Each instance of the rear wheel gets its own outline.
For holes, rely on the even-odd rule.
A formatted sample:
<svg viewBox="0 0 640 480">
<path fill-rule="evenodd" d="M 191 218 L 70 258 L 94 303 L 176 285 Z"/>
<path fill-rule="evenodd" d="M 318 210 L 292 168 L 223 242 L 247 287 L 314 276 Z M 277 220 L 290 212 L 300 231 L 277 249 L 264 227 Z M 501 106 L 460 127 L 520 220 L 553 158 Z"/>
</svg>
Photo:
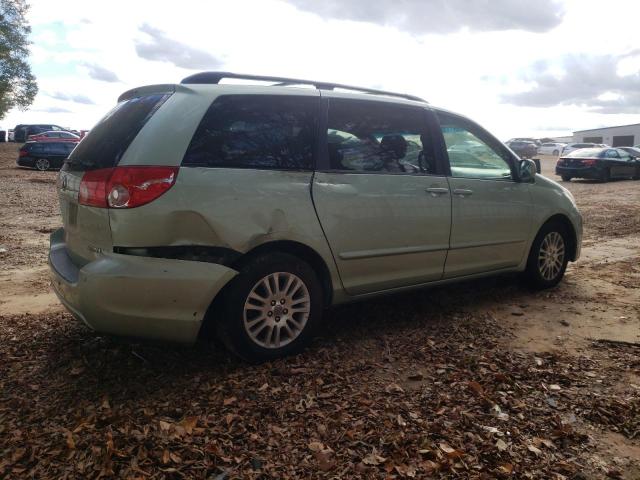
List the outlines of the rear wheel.
<svg viewBox="0 0 640 480">
<path fill-rule="evenodd" d="M 561 177 L 563 182 L 567 182 L 571 181 L 572 177 L 568 175 L 562 175 Z"/>
<path fill-rule="evenodd" d="M 50 164 L 49 160 L 42 158 L 41 159 L 37 159 L 35 163 L 35 168 L 40 171 L 46 171 L 50 168 Z"/>
<path fill-rule="evenodd" d="M 632 175 L 632 180 L 640 180 L 640 167 L 637 167 L 633 176 Z"/>
<path fill-rule="evenodd" d="M 569 258 L 569 238 L 565 227 L 561 223 L 555 222 L 551 222 L 546 224 L 541 228 L 533 242 L 527 263 L 525 274 L 528 281 L 531 286 L 537 289 L 543 289 L 553 287 L 563 278 Z"/>
<path fill-rule="evenodd" d="M 305 262 L 292 255 L 277 252 L 256 257 L 242 267 L 238 276 L 232 281 L 224 299 L 224 314 L 218 325 L 220 336 L 227 347 L 239 356 L 250 362 L 261 362 L 288 355 L 301 350 L 311 339 L 321 316 L 323 305 L 322 287 L 314 270 Z"/>
<path fill-rule="evenodd" d="M 554 155 L 552 156 L 557 156 L 559 155 L 559 151 L 558 150 L 554 150 L 552 154 Z"/>
<path fill-rule="evenodd" d="M 604 183 L 609 182 L 611 178 L 610 170 L 609 168 L 605 168 L 601 173 L 600 177 L 600 181 Z"/>
</svg>

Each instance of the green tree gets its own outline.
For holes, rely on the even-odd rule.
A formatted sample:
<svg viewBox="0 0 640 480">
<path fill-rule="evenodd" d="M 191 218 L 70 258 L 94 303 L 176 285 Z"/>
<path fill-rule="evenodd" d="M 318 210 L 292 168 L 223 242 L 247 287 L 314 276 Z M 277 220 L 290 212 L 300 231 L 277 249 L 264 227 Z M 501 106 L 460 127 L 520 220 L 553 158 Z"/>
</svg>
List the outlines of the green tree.
<svg viewBox="0 0 640 480">
<path fill-rule="evenodd" d="M 26 20 L 26 14 L 28 7 L 26 0 L 0 0 L 0 120 L 4 117 L 9 110 L 15 107 L 26 109 L 33 101 L 38 91 L 36 80 L 27 61 L 29 54 L 29 43 L 28 36 L 31 30 Z"/>
</svg>

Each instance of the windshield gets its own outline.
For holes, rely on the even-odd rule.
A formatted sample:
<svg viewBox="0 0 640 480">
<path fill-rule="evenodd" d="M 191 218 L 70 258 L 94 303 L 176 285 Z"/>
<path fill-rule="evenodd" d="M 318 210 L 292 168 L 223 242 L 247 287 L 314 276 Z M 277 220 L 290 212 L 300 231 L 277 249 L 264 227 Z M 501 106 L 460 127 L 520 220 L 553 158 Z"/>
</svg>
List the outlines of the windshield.
<svg viewBox="0 0 640 480">
<path fill-rule="evenodd" d="M 578 158 L 599 158 L 601 155 L 604 149 L 600 148 L 584 148 L 577 150 L 573 151 L 565 157 Z"/>
</svg>

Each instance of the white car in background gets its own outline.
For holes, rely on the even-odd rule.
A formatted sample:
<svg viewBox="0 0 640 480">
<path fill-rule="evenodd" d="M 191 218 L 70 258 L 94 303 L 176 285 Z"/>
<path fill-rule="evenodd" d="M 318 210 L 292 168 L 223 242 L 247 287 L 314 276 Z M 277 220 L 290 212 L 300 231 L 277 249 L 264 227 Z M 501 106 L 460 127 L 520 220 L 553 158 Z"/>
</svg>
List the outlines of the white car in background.
<svg viewBox="0 0 640 480">
<path fill-rule="evenodd" d="M 538 154 L 550 155 L 557 156 L 561 153 L 566 144 L 564 143 L 553 143 L 542 143 L 538 148 Z"/>
<path fill-rule="evenodd" d="M 565 155 L 575 150 L 577 150 L 583 148 L 599 148 L 601 147 L 597 144 L 593 143 L 571 143 L 564 146 L 561 151 L 561 155 Z"/>
</svg>

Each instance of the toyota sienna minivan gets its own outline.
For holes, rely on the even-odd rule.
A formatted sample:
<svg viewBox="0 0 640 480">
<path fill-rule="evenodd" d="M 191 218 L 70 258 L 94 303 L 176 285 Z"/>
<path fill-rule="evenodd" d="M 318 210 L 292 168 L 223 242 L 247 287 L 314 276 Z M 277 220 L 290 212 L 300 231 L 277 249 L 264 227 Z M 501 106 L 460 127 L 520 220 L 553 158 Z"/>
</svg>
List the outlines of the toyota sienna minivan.
<svg viewBox="0 0 640 480">
<path fill-rule="evenodd" d="M 49 259 L 53 286 L 62 303 L 75 317 L 98 332 L 192 343 L 205 332 L 216 332 L 233 352 L 250 361 L 261 361 L 296 352 L 310 340 L 327 306 L 389 293 L 509 272 L 521 272 L 535 288 L 550 288 L 561 280 L 568 262 L 579 259 L 583 224 L 572 195 L 563 187 L 537 174 L 533 161 L 522 160 L 477 123 L 412 96 L 350 86 L 283 78 L 207 72 L 190 76 L 177 85 L 155 85 L 129 90 L 73 151 L 59 174 L 58 189 L 64 227 L 52 233 Z M 262 85 L 220 83 L 228 79 L 262 80 Z"/>
</svg>

